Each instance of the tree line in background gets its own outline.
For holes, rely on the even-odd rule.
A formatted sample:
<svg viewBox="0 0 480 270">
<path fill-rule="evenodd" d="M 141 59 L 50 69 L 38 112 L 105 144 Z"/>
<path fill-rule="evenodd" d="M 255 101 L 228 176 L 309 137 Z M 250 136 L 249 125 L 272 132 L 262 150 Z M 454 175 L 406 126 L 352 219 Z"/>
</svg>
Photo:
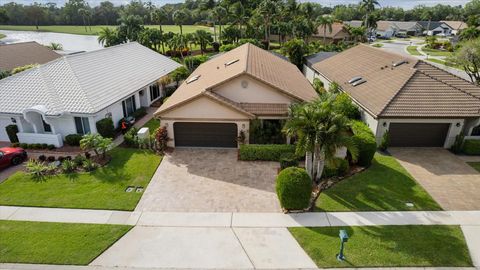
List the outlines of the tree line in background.
<svg viewBox="0 0 480 270">
<path fill-rule="evenodd" d="M 262 0 L 187 0 L 183 3 L 173 4 L 167 4 L 158 8 L 149 1 L 133 0 L 127 5 L 115 6 L 112 2 L 104 1 L 93 7 L 84 0 L 68 0 L 64 6 L 59 6 L 54 3 L 25 5 L 12 2 L 0 6 L 0 23 L 15 25 L 109 25 L 116 24 L 119 17 L 132 15 L 139 16 L 145 24 L 156 24 L 155 20 L 150 14 L 160 8 L 165 15 L 162 19 L 163 24 L 175 24 L 173 13 L 180 10 L 184 13 L 182 19 L 184 25 L 197 24 L 206 24 L 210 25 L 214 22 L 225 24 L 237 23 L 244 24 L 246 20 L 255 20 L 255 17 L 265 17 L 273 22 L 275 14 L 267 12 L 273 8 L 273 4 L 262 5 Z M 402 20 L 406 21 L 417 20 L 467 20 L 470 16 L 480 14 L 480 0 L 473 0 L 463 7 L 440 4 L 430 7 L 420 5 L 408 10 L 397 7 L 380 7 L 368 15 L 380 20 Z M 274 4 L 278 5 L 286 17 L 299 9 L 310 18 L 316 18 L 321 15 L 330 14 L 339 20 L 345 21 L 350 20 L 363 20 L 367 11 L 360 4 L 340 5 L 329 7 L 315 3 L 305 2 L 298 5 L 295 0 L 271 0 Z M 225 9 L 225 14 L 218 14 L 218 8 Z M 259 13 L 259 7 L 264 11 Z"/>
</svg>

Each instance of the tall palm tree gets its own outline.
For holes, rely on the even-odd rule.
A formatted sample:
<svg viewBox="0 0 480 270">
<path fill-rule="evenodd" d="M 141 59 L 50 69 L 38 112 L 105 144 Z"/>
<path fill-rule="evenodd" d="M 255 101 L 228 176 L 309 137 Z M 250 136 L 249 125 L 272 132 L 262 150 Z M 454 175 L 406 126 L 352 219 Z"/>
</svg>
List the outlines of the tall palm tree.
<svg viewBox="0 0 480 270">
<path fill-rule="evenodd" d="M 244 37 L 243 36 L 243 33 L 242 26 L 246 25 L 248 18 L 247 18 L 245 9 L 242 3 L 243 2 L 235 2 L 234 4 L 229 7 L 229 14 L 233 19 L 233 23 L 237 25 L 240 31 L 240 38 Z"/>
<path fill-rule="evenodd" d="M 114 45 L 115 45 L 117 39 L 117 31 L 114 29 L 107 27 L 103 27 L 99 32 L 98 41 L 102 46 L 107 47 Z"/>
<path fill-rule="evenodd" d="M 174 23 L 180 27 L 180 34 L 183 35 L 183 25 L 187 23 L 190 17 L 189 11 L 185 9 L 181 9 L 176 11 L 173 13 L 173 19 Z"/>
<path fill-rule="evenodd" d="M 194 32 L 194 37 L 196 44 L 200 45 L 201 54 L 203 55 L 207 47 L 207 45 L 213 41 L 210 33 L 204 30 L 196 30 L 195 34 Z"/>
<path fill-rule="evenodd" d="M 359 7 L 365 11 L 364 24 L 364 25 L 367 29 L 368 34 L 371 35 L 371 27 L 368 20 L 371 13 L 374 12 L 376 6 L 380 6 L 379 2 L 376 0 L 362 0 Z"/>
<path fill-rule="evenodd" d="M 305 153 L 306 158 L 305 163 L 307 171 L 312 178 L 318 183 L 322 175 L 325 164 L 325 162 L 333 162 L 337 149 L 344 147 L 348 149 L 354 159 L 358 158 L 358 150 L 349 132 L 349 119 L 337 111 L 335 101 L 336 95 L 329 94 L 325 94 L 313 102 L 293 106 L 290 110 L 290 116 L 284 127 L 284 132 L 289 136 L 297 136 L 297 153 Z"/>
<path fill-rule="evenodd" d="M 319 16 L 317 19 L 317 23 L 323 31 L 323 42 L 325 46 L 326 44 L 326 38 L 327 28 L 330 34 L 331 32 L 332 34 L 332 26 L 334 22 L 333 18 L 331 16 L 327 15 L 322 15 L 324 16 Z"/>
<path fill-rule="evenodd" d="M 430 31 L 431 22 L 433 15 L 432 11 L 430 9 L 426 9 L 422 12 L 421 17 L 421 19 L 425 21 L 426 20 L 428 20 L 427 29 L 427 33 L 426 33 L 428 36 L 428 32 Z"/>
<path fill-rule="evenodd" d="M 270 37 L 270 26 L 272 18 L 277 14 L 277 7 L 278 9 L 276 2 L 275 2 L 271 0 L 262 0 L 258 6 L 257 9 L 258 14 L 259 14 L 263 17 L 264 25 L 264 39 L 267 45 L 267 50 L 269 49 Z"/>
<path fill-rule="evenodd" d="M 83 8 L 79 8 L 81 9 L 78 9 L 78 13 L 82 18 L 86 33 L 87 31 L 88 33 L 86 19 L 88 15 L 88 13 L 87 9 Z"/>
<path fill-rule="evenodd" d="M 216 6 L 212 11 L 212 13 L 211 14 L 214 20 L 214 26 L 213 24 L 214 30 L 215 43 L 221 40 L 222 24 L 222 22 L 227 15 L 228 12 L 227 11 L 224 7 L 220 6 Z M 217 39 L 216 24 L 218 24 L 219 28 L 218 35 L 218 41 Z"/>
<path fill-rule="evenodd" d="M 164 9 L 160 8 L 153 10 L 150 15 L 151 17 L 152 22 L 154 22 L 159 25 L 159 30 L 162 31 L 162 25 L 168 18 L 168 16 Z"/>
</svg>

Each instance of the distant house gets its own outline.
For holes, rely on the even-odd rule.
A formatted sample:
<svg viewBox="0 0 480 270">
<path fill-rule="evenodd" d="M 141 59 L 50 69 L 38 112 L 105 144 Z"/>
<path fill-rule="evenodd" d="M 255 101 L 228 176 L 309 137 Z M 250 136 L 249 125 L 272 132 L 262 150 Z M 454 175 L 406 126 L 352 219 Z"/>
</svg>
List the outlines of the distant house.
<svg viewBox="0 0 480 270">
<path fill-rule="evenodd" d="M 431 35 L 444 36 L 448 36 L 452 35 L 453 28 L 446 23 L 442 22 L 434 21 L 428 22 L 430 21 L 419 21 L 418 23 L 422 26 L 424 35 L 433 36 Z"/>
<path fill-rule="evenodd" d="M 262 122 L 279 123 L 288 117 L 288 108 L 293 103 L 298 103 L 315 99 L 317 95 L 312 86 L 295 65 L 267 51 L 248 43 L 207 61 L 199 66 L 156 112 L 154 116 L 161 120 L 161 126 L 166 127 L 170 140 L 167 144 L 172 147 L 221 147 L 234 148 L 238 147 L 238 138 L 245 137 L 245 143 L 249 143 L 250 133 L 253 129 L 252 122 L 258 120 Z"/>
<path fill-rule="evenodd" d="M 380 142 L 384 134 L 388 131 L 390 138 L 390 145 L 398 147 L 449 147 L 455 142 L 455 137 L 463 131 L 466 136 L 472 138 L 480 139 L 480 87 L 473 84 L 428 63 L 413 57 L 400 55 L 371 47 L 366 45 L 359 45 L 313 64 L 312 68 L 315 72 L 313 78 L 318 78 L 323 81 L 327 89 L 332 82 L 338 83 L 342 91 L 348 94 L 360 108 L 362 120 L 367 124 Z M 306 76 L 311 80 L 312 76 Z"/>
<path fill-rule="evenodd" d="M 422 26 L 418 23 L 415 21 L 392 21 L 397 27 L 397 31 L 395 35 L 398 36 L 418 36 L 422 35 Z"/>
<path fill-rule="evenodd" d="M 60 57 L 47 63 L 0 80 L 0 141 L 9 141 L 4 127 L 12 124 L 17 125 L 19 131 L 17 135 L 21 143 L 44 143 L 62 147 L 65 136 L 72 134 L 97 133 L 96 122 L 107 117 L 112 119 L 116 128 L 122 118 L 130 116 L 139 108 L 149 106 L 165 94 L 157 82 L 181 65 L 180 64 L 137 43 L 133 42 L 99 50 Z"/>
<path fill-rule="evenodd" d="M 377 27 L 374 29 L 372 29 L 372 36 L 374 36 L 387 39 L 392 37 L 395 36 L 396 32 L 398 31 L 398 27 L 392 22 L 388 21 L 378 21 L 377 23 Z M 352 27 L 359 27 L 363 25 L 363 21 L 357 21 L 352 21 L 344 22 L 344 23 L 349 25 Z"/>
<path fill-rule="evenodd" d="M 444 23 L 451 27 L 453 30 L 451 31 L 452 35 L 457 35 L 461 33 L 461 31 L 467 28 L 468 28 L 468 26 L 465 22 L 461 21 L 441 21 L 441 23 Z"/>
<path fill-rule="evenodd" d="M 340 42 L 344 42 L 349 40 L 350 38 L 350 33 L 346 30 L 344 24 L 342 23 L 336 22 L 332 24 L 332 31 L 330 32 L 328 27 L 320 26 L 317 28 L 317 32 L 312 36 L 316 40 L 322 40 L 324 39 L 324 35 L 325 33 L 326 42 L 328 43 L 332 43 L 336 44 Z"/>
<path fill-rule="evenodd" d="M 45 46 L 39 44 L 35 42 L 22 42 L 24 43 L 4 44 L 0 44 L 0 70 L 9 71 L 17 67 L 33 64 L 43 64 L 51 61 L 61 57 L 61 55 L 57 53 Z"/>
</svg>

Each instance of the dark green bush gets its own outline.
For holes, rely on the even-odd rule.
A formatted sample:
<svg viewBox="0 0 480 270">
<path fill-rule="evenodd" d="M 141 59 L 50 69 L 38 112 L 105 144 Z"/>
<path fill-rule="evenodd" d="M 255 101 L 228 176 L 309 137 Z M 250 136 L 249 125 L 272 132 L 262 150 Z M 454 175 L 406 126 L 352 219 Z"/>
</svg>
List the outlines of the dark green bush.
<svg viewBox="0 0 480 270">
<path fill-rule="evenodd" d="M 124 135 L 124 141 L 127 146 L 134 147 L 138 146 L 139 140 L 138 142 L 138 137 L 137 132 L 138 134 L 138 129 L 134 127 L 131 127 Z"/>
<path fill-rule="evenodd" d="M 140 108 L 134 112 L 133 111 L 132 115 L 135 119 L 139 119 L 146 115 L 147 114 L 146 109 L 145 107 L 142 107 Z"/>
<path fill-rule="evenodd" d="M 285 153 L 287 154 L 283 154 L 280 159 L 280 164 L 281 170 L 282 170 L 289 167 L 298 167 L 299 164 L 298 157 L 291 153 Z"/>
<path fill-rule="evenodd" d="M 115 131 L 113 122 L 111 118 L 105 118 L 96 122 L 96 127 L 98 132 L 102 137 L 107 138 L 114 138 L 115 136 Z"/>
<path fill-rule="evenodd" d="M 312 189 L 312 180 L 304 169 L 294 167 L 290 167 L 285 169 L 281 171 L 277 178 L 276 183 L 276 191 L 281 205 L 284 209 L 291 210 L 301 210 L 307 208 L 309 205 Z"/>
<path fill-rule="evenodd" d="M 5 127 L 5 129 L 11 143 L 18 143 L 19 141 L 17 135 L 17 134 L 19 131 L 17 125 L 9 125 Z"/>
<path fill-rule="evenodd" d="M 351 127 L 353 134 L 353 139 L 356 144 L 358 148 L 359 154 L 357 161 L 357 164 L 361 166 L 370 166 L 376 151 L 377 146 L 375 136 L 368 126 L 364 123 L 360 121 L 351 121 Z"/>
<path fill-rule="evenodd" d="M 463 152 L 468 155 L 480 155 L 480 140 L 474 140 L 468 139 L 464 141 L 463 148 Z"/>
<path fill-rule="evenodd" d="M 254 161 L 254 160 L 271 161 L 280 161 L 282 154 L 286 154 L 290 153 L 290 154 L 294 155 L 295 151 L 295 145 L 279 144 L 263 144 L 265 145 L 257 144 L 246 144 L 244 145 L 240 145 L 239 155 L 241 160 Z"/>
<path fill-rule="evenodd" d="M 347 174 L 349 170 L 349 164 L 347 160 L 340 158 L 335 158 L 335 160 L 331 163 L 332 164 L 328 163 L 325 165 L 324 170 L 322 174 L 322 178 L 328 178 L 332 177 L 343 176 Z"/>
<path fill-rule="evenodd" d="M 80 144 L 80 140 L 82 139 L 82 135 L 78 134 L 70 134 L 66 136 L 65 137 L 65 142 L 67 145 L 74 146 L 79 146 Z"/>
</svg>

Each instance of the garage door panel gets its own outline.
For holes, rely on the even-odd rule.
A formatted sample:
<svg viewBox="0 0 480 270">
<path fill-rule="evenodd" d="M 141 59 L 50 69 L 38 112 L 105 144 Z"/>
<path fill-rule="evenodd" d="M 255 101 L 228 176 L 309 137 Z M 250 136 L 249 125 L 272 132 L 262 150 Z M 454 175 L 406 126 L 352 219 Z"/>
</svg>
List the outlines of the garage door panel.
<svg viewBox="0 0 480 270">
<path fill-rule="evenodd" d="M 390 123 L 389 129 L 390 141 L 390 146 L 401 147 L 443 147 L 450 127 L 450 123 Z"/>
<path fill-rule="evenodd" d="M 175 146 L 198 147 L 226 147 L 237 148 L 237 125 L 233 123 L 206 123 L 184 122 L 176 122 L 174 125 L 174 134 Z"/>
</svg>

